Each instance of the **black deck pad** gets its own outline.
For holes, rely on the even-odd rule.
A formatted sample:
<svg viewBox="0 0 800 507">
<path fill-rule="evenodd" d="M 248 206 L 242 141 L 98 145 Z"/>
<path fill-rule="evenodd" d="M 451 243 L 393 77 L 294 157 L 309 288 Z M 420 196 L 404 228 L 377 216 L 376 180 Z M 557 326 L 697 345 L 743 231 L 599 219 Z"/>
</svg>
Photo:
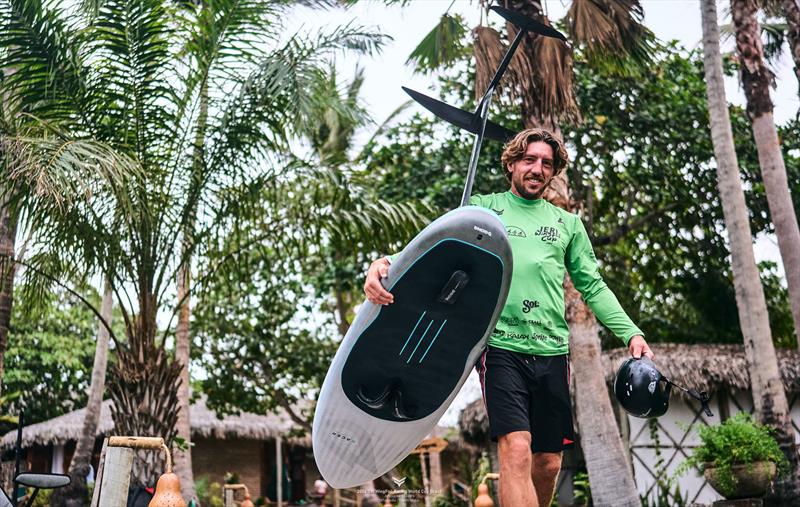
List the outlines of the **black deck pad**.
<svg viewBox="0 0 800 507">
<path fill-rule="evenodd" d="M 437 410 L 450 394 L 462 375 L 467 357 L 486 332 L 497 304 L 502 282 L 503 264 L 499 257 L 479 247 L 453 239 L 445 239 L 427 251 L 404 273 L 391 290 L 395 303 L 384 307 L 359 337 L 352 349 L 342 371 L 342 388 L 352 402 L 367 413 L 381 419 L 393 421 L 420 420 Z M 469 281 L 453 304 L 438 301 L 443 289 L 459 269 L 465 273 Z"/>
</svg>

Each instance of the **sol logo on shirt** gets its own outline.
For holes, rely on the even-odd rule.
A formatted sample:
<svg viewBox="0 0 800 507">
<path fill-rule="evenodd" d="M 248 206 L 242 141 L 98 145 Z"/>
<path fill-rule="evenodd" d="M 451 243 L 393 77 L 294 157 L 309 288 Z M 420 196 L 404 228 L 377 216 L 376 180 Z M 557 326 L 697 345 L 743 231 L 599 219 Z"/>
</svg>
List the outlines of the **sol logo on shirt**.
<svg viewBox="0 0 800 507">
<path fill-rule="evenodd" d="M 537 308 L 540 306 L 538 301 L 534 300 L 529 300 L 525 299 L 527 300 L 523 300 L 523 305 L 522 309 L 523 313 L 529 313 L 533 308 Z"/>
<path fill-rule="evenodd" d="M 540 236 L 543 241 L 550 242 L 554 242 L 560 238 L 560 233 L 557 228 L 553 227 L 542 226 L 536 231 L 535 236 Z"/>
<path fill-rule="evenodd" d="M 515 226 L 507 226 L 506 229 L 508 236 L 515 237 L 519 237 L 523 238 L 527 237 L 526 234 L 523 229 L 520 228 Z"/>
</svg>

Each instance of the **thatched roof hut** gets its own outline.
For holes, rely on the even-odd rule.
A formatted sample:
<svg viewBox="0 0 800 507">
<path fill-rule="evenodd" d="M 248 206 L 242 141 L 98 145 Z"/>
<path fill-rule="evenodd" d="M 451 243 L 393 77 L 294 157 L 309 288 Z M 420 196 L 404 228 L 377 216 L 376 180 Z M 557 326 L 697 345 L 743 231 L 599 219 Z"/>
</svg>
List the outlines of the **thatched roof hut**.
<svg viewBox="0 0 800 507">
<path fill-rule="evenodd" d="M 285 412 L 262 415 L 250 413 L 242 413 L 238 415 L 228 415 L 221 419 L 206 406 L 205 399 L 201 398 L 190 407 L 190 416 L 192 437 L 223 439 L 236 438 L 259 440 L 272 439 L 279 436 L 286 437 L 299 428 Z M 23 431 L 23 448 L 35 445 L 63 445 L 70 441 L 77 441 L 81 433 L 85 414 L 85 407 L 41 423 L 26 426 Z M 111 400 L 105 400 L 102 405 L 100 422 L 98 426 L 97 436 L 108 436 L 113 430 L 113 421 L 111 415 Z M 0 449 L 7 449 L 14 446 L 16 439 L 16 429 L 4 435 L 0 441 Z"/>
<path fill-rule="evenodd" d="M 655 355 L 655 362 L 660 371 L 671 380 L 688 388 L 693 388 L 699 391 L 706 391 L 711 395 L 719 391 L 746 391 L 750 389 L 749 375 L 743 345 L 699 344 L 655 344 L 650 345 Z M 482 400 L 478 399 L 467 406 L 462 412 L 459 418 L 459 426 L 462 437 L 466 442 L 479 443 L 488 441 L 488 421 Z M 777 354 L 781 376 L 787 392 L 792 394 L 800 392 L 800 351 L 793 349 L 777 349 Z M 611 389 L 617 368 L 629 355 L 628 348 L 617 348 L 604 351 L 601 358 L 607 383 Z M 672 396 L 687 396 L 681 390 L 672 389 Z"/>
</svg>

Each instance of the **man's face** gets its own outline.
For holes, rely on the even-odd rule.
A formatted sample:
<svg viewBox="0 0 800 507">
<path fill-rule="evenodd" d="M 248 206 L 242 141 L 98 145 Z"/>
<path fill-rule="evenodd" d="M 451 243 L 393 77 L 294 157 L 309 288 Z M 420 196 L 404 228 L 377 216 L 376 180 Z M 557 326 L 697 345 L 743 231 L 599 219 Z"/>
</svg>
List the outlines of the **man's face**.
<svg viewBox="0 0 800 507">
<path fill-rule="evenodd" d="M 550 145 L 541 141 L 529 143 L 522 159 L 508 165 L 507 169 L 511 174 L 511 191 L 516 195 L 528 200 L 542 198 L 543 194 L 553 177 L 554 170 L 553 151 Z"/>
</svg>

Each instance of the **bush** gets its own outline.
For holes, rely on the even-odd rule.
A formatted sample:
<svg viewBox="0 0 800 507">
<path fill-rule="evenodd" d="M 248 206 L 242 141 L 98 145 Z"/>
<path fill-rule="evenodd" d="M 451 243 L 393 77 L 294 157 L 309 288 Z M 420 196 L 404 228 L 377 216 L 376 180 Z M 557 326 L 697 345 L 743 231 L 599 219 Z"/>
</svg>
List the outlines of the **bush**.
<svg viewBox="0 0 800 507">
<path fill-rule="evenodd" d="M 698 431 L 702 444 L 694 450 L 689 458 L 681 464 L 677 472 L 681 474 L 690 468 L 704 469 L 712 467 L 717 468 L 721 487 L 725 490 L 732 491 L 737 484 L 731 468 L 735 465 L 750 464 L 761 461 L 775 462 L 779 474 L 788 470 L 788 463 L 780 449 L 769 428 L 753 420 L 751 414 L 741 412 L 719 425 L 700 427 Z"/>
<path fill-rule="evenodd" d="M 203 476 L 195 481 L 195 489 L 198 500 L 201 507 L 223 507 L 222 485 L 217 482 L 210 482 L 209 476 Z"/>
</svg>

